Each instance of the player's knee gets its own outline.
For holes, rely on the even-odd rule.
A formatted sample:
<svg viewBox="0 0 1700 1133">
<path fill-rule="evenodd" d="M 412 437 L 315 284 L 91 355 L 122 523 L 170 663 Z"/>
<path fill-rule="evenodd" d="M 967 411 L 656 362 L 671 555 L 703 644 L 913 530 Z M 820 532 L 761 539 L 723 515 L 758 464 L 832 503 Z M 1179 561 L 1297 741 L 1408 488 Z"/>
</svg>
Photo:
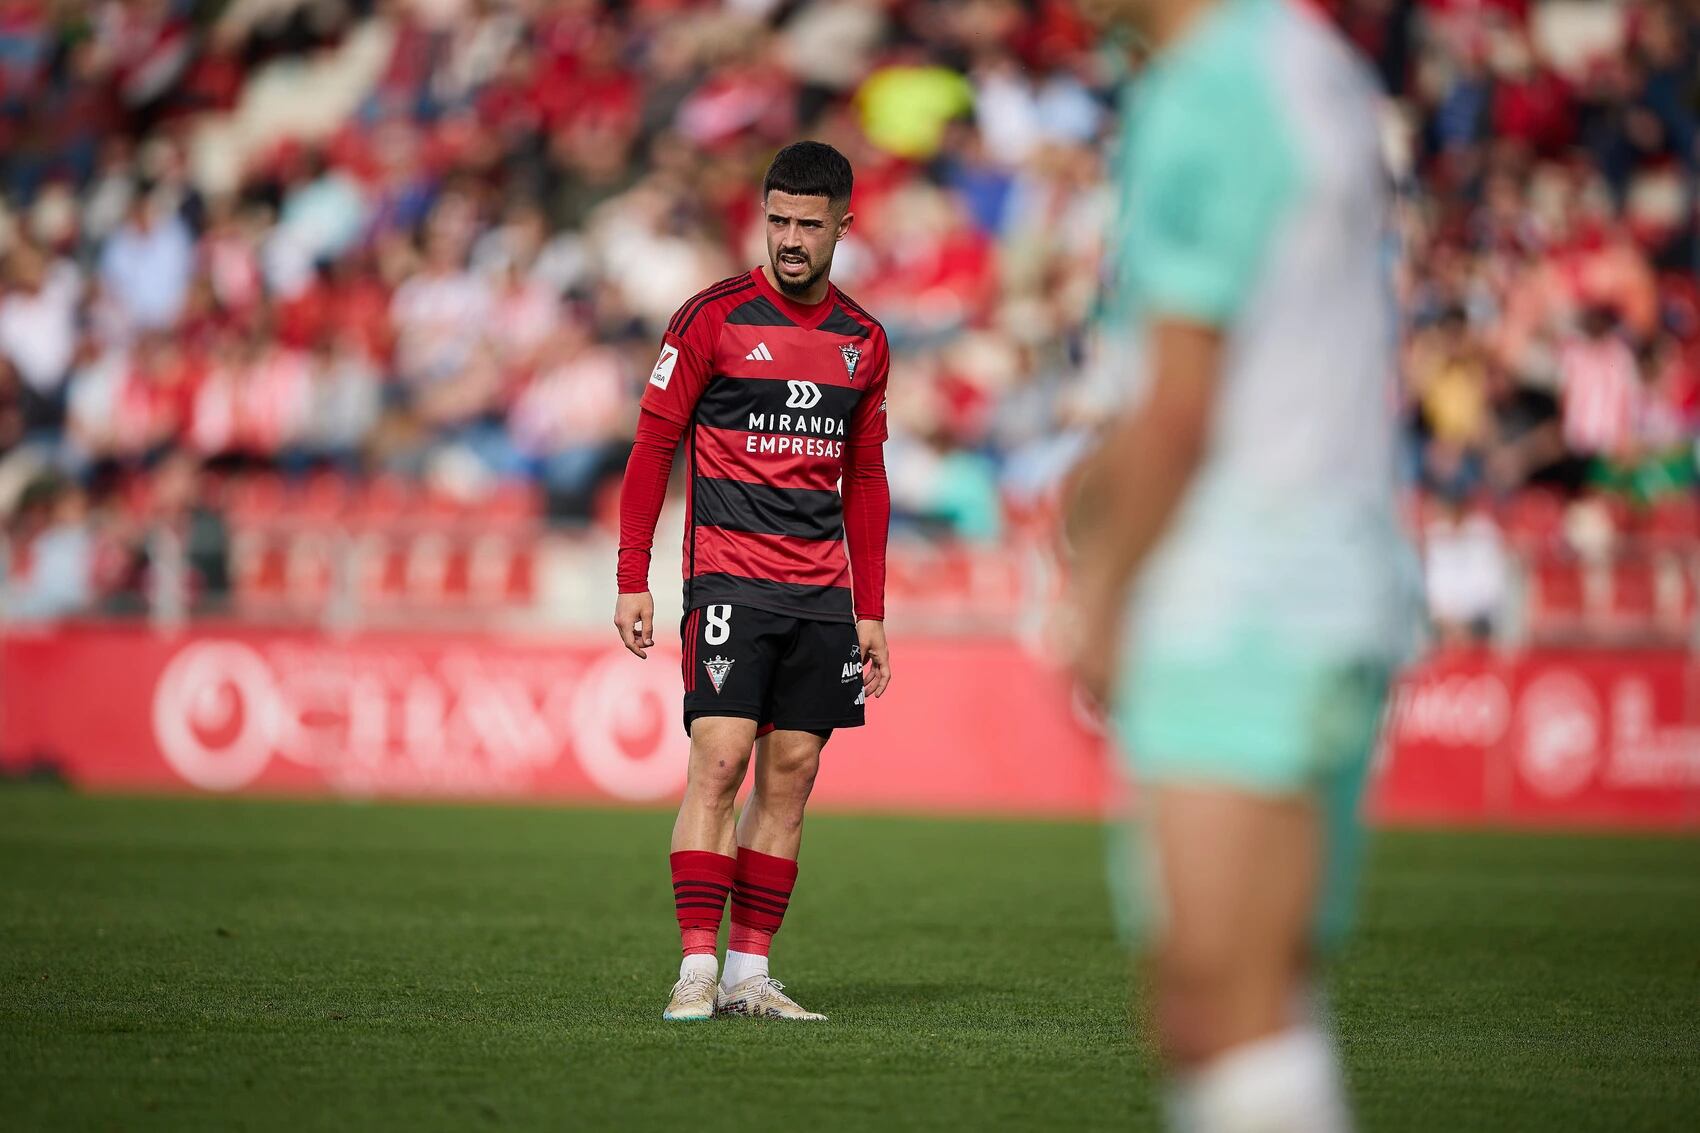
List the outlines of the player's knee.
<svg viewBox="0 0 1700 1133">
<path fill-rule="evenodd" d="M 688 788 L 730 806 L 743 782 L 749 758 L 747 752 L 742 753 L 732 750 L 705 750 L 694 753 L 690 766 Z"/>
</svg>

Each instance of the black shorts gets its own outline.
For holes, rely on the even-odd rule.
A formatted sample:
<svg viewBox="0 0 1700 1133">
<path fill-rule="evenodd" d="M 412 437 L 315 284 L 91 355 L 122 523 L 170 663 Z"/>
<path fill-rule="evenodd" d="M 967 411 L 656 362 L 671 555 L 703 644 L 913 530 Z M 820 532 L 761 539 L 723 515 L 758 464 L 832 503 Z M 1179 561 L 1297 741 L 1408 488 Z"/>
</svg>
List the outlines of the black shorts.
<svg viewBox="0 0 1700 1133">
<path fill-rule="evenodd" d="M 762 732 L 772 728 L 828 733 L 834 728 L 860 726 L 865 722 L 860 650 L 855 626 L 847 623 L 804 619 L 751 607 L 716 604 L 687 611 L 681 623 L 684 722 L 687 733 L 697 716 L 730 716 L 754 719 Z"/>
</svg>

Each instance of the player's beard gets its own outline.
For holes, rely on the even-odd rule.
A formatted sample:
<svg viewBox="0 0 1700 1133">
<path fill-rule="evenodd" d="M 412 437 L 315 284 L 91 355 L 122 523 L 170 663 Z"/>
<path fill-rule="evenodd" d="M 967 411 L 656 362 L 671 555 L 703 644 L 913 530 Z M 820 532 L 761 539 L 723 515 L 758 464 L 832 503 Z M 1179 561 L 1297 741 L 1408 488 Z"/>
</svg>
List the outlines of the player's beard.
<svg viewBox="0 0 1700 1133">
<path fill-rule="evenodd" d="M 804 249 L 779 249 L 771 258 L 774 279 L 780 291 L 791 298 L 802 298 L 829 271 L 831 262 L 829 257 L 823 264 L 816 267 Z M 788 253 L 801 255 L 813 270 L 800 280 L 794 280 L 783 274 L 779 261 L 780 256 Z"/>
</svg>

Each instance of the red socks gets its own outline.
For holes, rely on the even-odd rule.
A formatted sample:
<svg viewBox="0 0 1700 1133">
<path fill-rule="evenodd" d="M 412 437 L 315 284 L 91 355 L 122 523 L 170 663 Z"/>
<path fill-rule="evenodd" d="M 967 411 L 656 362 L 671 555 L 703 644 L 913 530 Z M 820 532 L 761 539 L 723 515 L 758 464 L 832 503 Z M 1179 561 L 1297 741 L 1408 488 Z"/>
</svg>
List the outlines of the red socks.
<svg viewBox="0 0 1700 1133">
<path fill-rule="evenodd" d="M 769 954 L 773 937 L 779 929 L 795 884 L 798 870 L 797 862 L 742 848 L 738 851 L 732 901 L 731 928 L 728 947 L 733 951 L 765 956 Z"/>
<path fill-rule="evenodd" d="M 735 858 L 707 851 L 678 851 L 669 855 L 683 955 L 715 954 L 719 928 L 729 894 L 733 903 L 729 950 L 763 956 L 769 955 L 773 937 L 781 925 L 798 874 L 797 862 L 741 848 Z"/>
<path fill-rule="evenodd" d="M 742 850 L 738 859 L 708 851 L 680 851 L 671 853 L 670 861 L 677 917 L 681 935 L 683 955 L 716 954 L 717 939 L 726 901 L 733 887 L 735 871 L 741 867 Z"/>
</svg>

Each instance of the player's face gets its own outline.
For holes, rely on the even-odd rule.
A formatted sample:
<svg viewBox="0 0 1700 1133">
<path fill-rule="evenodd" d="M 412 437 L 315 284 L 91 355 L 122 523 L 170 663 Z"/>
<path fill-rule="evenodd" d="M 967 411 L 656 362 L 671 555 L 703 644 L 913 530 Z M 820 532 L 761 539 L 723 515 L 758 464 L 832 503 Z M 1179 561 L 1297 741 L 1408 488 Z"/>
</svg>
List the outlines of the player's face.
<svg viewBox="0 0 1700 1133">
<path fill-rule="evenodd" d="M 797 295 L 806 293 L 829 272 L 836 243 L 847 231 L 853 218 L 853 213 L 836 211 L 825 196 L 798 196 L 775 190 L 767 194 L 765 200 L 767 250 L 776 281 L 784 292 Z"/>
</svg>

